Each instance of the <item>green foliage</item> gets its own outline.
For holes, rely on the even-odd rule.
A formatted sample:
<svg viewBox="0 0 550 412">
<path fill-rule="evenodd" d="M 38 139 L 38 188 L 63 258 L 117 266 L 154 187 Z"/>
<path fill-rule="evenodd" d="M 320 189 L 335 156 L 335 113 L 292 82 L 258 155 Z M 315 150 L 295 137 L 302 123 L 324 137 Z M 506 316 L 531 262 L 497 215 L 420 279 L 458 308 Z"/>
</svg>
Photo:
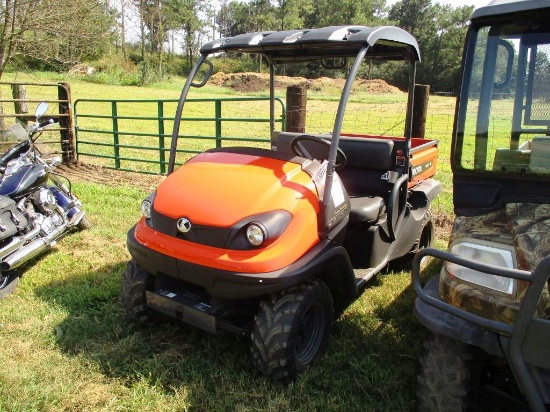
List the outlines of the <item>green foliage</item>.
<svg viewBox="0 0 550 412">
<path fill-rule="evenodd" d="M 162 77 L 166 78 L 172 76 L 186 76 L 189 72 L 191 68 L 188 64 L 187 60 L 185 60 L 183 56 L 175 55 L 169 55 L 165 61 L 163 65 L 165 75 Z"/>
<path fill-rule="evenodd" d="M 214 66 L 215 72 L 231 73 L 248 72 L 254 72 L 258 71 L 258 60 L 257 56 L 243 55 L 238 57 L 236 56 L 227 56 L 227 55 L 211 59 Z"/>
<path fill-rule="evenodd" d="M 337 2 L 330 0 L 320 0 L 315 2 L 311 13 L 307 18 L 308 27 L 321 27 L 335 25 L 356 25 L 375 26 L 385 24 L 389 24 L 385 15 L 386 0 L 342 0 Z"/>
<path fill-rule="evenodd" d="M 417 68 L 417 83 L 431 85 L 431 91 L 438 91 L 457 92 L 460 80 L 460 67 L 463 45 L 467 27 L 467 22 L 473 11 L 473 6 L 463 6 L 456 8 L 434 4 L 429 0 L 403 0 L 393 5 L 388 16 L 391 20 L 396 22 L 398 26 L 408 31 L 416 37 L 420 47 L 422 62 Z M 395 71 L 388 80 L 400 86 L 407 75 L 404 71 Z"/>
<path fill-rule="evenodd" d="M 85 76 L 86 80 L 93 83 L 127 85 L 140 85 L 138 67 L 130 61 L 124 59 L 118 55 L 110 55 L 96 61 L 89 62 L 89 66 L 95 70 L 90 74 Z"/>
<path fill-rule="evenodd" d="M 21 30 L 14 50 L 18 53 L 5 57 L 15 66 L 43 70 L 65 70 L 76 63 L 109 60 L 119 52 L 133 63 L 133 67 L 119 59 L 115 59 L 121 67 L 102 70 L 92 76 L 91 81 L 146 85 L 156 82 L 166 75 L 186 75 L 191 68 L 201 45 L 215 36 L 231 36 L 247 32 L 271 30 L 282 30 L 348 24 L 372 26 L 394 24 L 411 32 L 419 42 L 422 60 L 417 69 L 417 82 L 431 85 L 431 91 L 457 91 L 460 78 L 460 57 L 468 20 L 473 10 L 472 6 L 453 7 L 440 5 L 432 0 L 401 0 L 388 7 L 387 0 L 285 0 L 222 1 L 216 13 L 212 0 L 144 0 L 120 3 L 120 13 L 115 22 L 115 13 L 100 0 L 52 0 L 47 7 L 63 11 L 61 19 L 57 14 L 44 27 Z M 370 68 L 365 77 L 383 79 L 401 88 L 408 82 L 408 71 L 389 63 L 384 66 Z M 219 70 L 224 72 L 259 71 L 264 65 L 257 57 L 238 61 L 222 60 Z M 141 32 L 134 44 L 121 44 L 121 17 L 131 15 L 133 10 Z M 304 65 L 300 68 L 284 69 L 282 73 L 311 78 L 332 75 L 318 66 Z M 32 10 L 23 7 L 16 10 L 22 20 Z M 46 3 L 38 2 L 42 11 Z M 11 27 L 7 21 L 3 27 Z M 33 13 L 28 20 L 33 20 Z"/>
</svg>

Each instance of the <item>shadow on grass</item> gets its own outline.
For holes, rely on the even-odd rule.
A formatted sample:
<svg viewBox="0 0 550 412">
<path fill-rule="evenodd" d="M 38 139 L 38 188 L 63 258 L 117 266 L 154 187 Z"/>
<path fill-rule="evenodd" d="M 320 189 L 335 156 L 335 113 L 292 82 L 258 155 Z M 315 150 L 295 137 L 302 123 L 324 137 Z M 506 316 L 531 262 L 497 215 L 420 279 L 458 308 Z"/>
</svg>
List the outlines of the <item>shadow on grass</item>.
<svg viewBox="0 0 550 412">
<path fill-rule="evenodd" d="M 276 410 L 275 405 L 294 410 L 410 410 L 414 404 L 414 386 L 417 370 L 416 360 L 424 332 L 412 314 L 414 293 L 409 285 L 388 303 L 368 304 L 393 276 L 399 276 L 410 284 L 410 275 L 380 275 L 372 281 L 361 298 L 349 308 L 334 326 L 330 344 L 326 353 L 292 385 L 280 385 L 262 377 L 253 366 L 249 352 L 249 340 L 225 332 L 215 336 L 188 325 L 166 319 L 155 327 L 142 327 L 127 319 L 120 304 L 120 280 L 126 261 L 74 276 L 64 281 L 53 282 L 34 291 L 40 298 L 65 309 L 69 314 L 55 329 L 59 348 L 65 353 L 84 358 L 96 365 L 105 376 L 119 380 L 129 388 L 144 384 L 159 389 L 165 394 L 177 396 L 185 387 L 186 401 L 200 410 L 219 410 L 240 408 Z"/>
<path fill-rule="evenodd" d="M 349 385 L 349 391 L 372 401 L 371 405 L 380 405 L 382 410 L 389 410 L 386 406 L 392 405 L 398 410 L 414 410 L 416 379 L 419 369 L 418 359 L 423 341 L 428 333 L 415 318 L 413 311 L 416 295 L 412 287 L 410 272 L 390 273 L 379 275 L 370 282 L 366 290 L 357 302 L 352 305 L 336 323 L 333 332 L 333 337 L 329 351 L 322 359 L 322 367 L 332 371 L 333 380 L 346 380 Z M 423 279 L 430 278 L 438 273 L 442 263 L 433 258 L 423 271 Z M 400 289 L 399 293 L 392 295 L 392 291 Z"/>
<path fill-rule="evenodd" d="M 98 364 L 105 375 L 119 379 L 130 385 L 136 380 L 146 379 L 155 385 L 161 384 L 169 393 L 172 388 L 202 380 L 206 386 L 209 380 L 214 389 L 216 383 L 215 376 L 222 374 L 236 375 L 255 372 L 245 361 L 248 349 L 237 336 L 227 334 L 214 336 L 192 327 L 165 318 L 157 326 L 145 327 L 136 324 L 126 317 L 120 302 L 120 278 L 127 262 L 123 262 L 73 277 L 69 280 L 52 283 L 35 291 L 40 298 L 65 308 L 68 312 L 67 318 L 55 328 L 58 346 L 67 353 L 85 357 Z"/>
</svg>

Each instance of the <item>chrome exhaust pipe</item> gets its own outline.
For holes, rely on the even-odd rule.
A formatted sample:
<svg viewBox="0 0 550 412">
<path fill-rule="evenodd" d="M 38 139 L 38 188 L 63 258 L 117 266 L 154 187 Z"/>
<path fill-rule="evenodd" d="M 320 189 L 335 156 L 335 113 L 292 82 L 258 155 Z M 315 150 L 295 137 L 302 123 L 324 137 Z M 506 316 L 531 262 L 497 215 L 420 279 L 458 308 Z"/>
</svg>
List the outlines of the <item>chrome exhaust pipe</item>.
<svg viewBox="0 0 550 412">
<path fill-rule="evenodd" d="M 0 249 L 0 259 L 4 258 L 14 251 L 27 241 L 32 238 L 36 236 L 40 231 L 40 227 L 36 226 L 33 230 L 23 236 L 13 237 L 7 245 Z"/>
<path fill-rule="evenodd" d="M 43 238 L 39 238 L 30 242 L 30 243 L 8 257 L 0 263 L 0 269 L 4 272 L 18 268 L 25 263 L 43 252 L 54 245 L 56 240 L 66 231 L 66 224 L 53 231 L 50 235 Z"/>
<path fill-rule="evenodd" d="M 13 237 L 9 243 L 2 248 L 0 250 L 0 258 L 1 258 L 8 255 L 18 248 L 23 242 L 23 240 L 19 237 Z"/>
</svg>

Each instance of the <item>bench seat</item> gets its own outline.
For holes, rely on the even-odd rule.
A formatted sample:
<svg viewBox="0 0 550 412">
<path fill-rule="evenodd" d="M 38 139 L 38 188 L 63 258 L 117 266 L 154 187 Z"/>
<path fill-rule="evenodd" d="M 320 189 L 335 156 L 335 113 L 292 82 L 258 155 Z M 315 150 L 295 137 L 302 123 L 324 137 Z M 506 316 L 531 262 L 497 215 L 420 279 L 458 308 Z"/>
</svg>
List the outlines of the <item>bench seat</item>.
<svg viewBox="0 0 550 412">
<path fill-rule="evenodd" d="M 356 223 L 373 224 L 378 220 L 385 209 L 385 202 L 383 198 L 379 196 L 350 196 L 349 198 L 351 203 L 350 218 L 350 223 Z"/>
</svg>

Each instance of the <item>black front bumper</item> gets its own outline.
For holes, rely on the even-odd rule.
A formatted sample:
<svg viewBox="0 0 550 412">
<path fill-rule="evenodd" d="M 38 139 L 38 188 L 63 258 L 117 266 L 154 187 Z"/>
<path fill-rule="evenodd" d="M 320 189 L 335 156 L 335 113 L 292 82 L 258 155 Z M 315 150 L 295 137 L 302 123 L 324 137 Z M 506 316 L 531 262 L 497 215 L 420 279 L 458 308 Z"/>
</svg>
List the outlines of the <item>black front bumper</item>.
<svg viewBox="0 0 550 412">
<path fill-rule="evenodd" d="M 426 303 L 426 297 L 432 298 L 457 311 L 457 309 L 441 301 L 438 288 L 439 284 L 439 276 L 435 276 L 420 290 L 416 290 L 419 297 L 416 298 L 415 303 L 414 314 L 421 324 L 431 331 L 436 334 L 442 335 L 467 344 L 479 347 L 489 354 L 502 357 L 505 356 L 501 348 L 500 335 L 487 329 Z"/>
<path fill-rule="evenodd" d="M 167 276 L 205 289 L 212 298 L 235 300 L 255 298 L 281 291 L 315 277 L 332 268 L 349 274 L 350 281 L 348 286 L 350 294 L 356 293 L 356 286 L 353 280 L 353 269 L 346 250 L 340 246 L 335 246 L 332 242 L 327 240 L 316 245 L 302 257 L 287 267 L 277 271 L 262 273 L 244 273 L 220 270 L 191 263 L 168 256 L 150 249 L 137 242 L 134 235 L 135 225 L 127 234 L 127 247 L 132 257 L 145 271 L 155 276 Z"/>
</svg>

